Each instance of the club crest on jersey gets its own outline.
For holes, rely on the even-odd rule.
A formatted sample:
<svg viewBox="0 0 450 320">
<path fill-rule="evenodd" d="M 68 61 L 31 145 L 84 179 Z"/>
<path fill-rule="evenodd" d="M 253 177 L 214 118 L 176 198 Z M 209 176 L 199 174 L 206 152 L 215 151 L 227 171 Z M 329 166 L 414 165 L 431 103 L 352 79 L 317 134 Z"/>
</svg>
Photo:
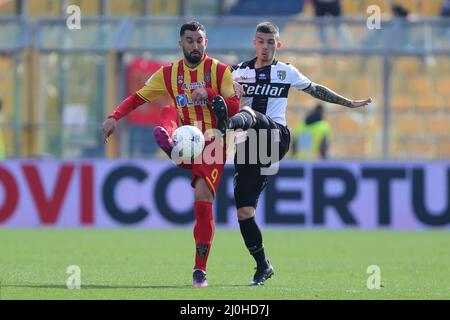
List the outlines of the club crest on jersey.
<svg viewBox="0 0 450 320">
<path fill-rule="evenodd" d="M 209 73 L 205 73 L 204 76 L 206 82 L 211 81 L 211 74 Z"/>
<path fill-rule="evenodd" d="M 277 72 L 277 76 L 279 80 L 283 80 L 282 81 L 286 79 L 286 71 L 284 70 L 278 70 Z"/>
<path fill-rule="evenodd" d="M 183 75 L 179 75 L 178 78 L 178 84 L 182 84 L 184 80 Z"/>
</svg>

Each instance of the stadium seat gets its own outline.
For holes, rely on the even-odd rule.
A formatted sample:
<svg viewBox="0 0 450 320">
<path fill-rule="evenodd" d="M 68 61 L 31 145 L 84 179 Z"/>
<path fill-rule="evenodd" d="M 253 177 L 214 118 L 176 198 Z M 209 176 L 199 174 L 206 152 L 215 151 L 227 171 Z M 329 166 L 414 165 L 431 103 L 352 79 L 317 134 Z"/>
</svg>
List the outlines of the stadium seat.
<svg viewBox="0 0 450 320">
<path fill-rule="evenodd" d="M 362 75 L 362 76 L 359 75 L 351 78 L 347 78 L 347 86 L 346 91 L 352 94 L 352 95 L 365 96 L 373 96 L 375 93 L 374 87 L 371 84 L 370 78 L 366 75 Z"/>
<path fill-rule="evenodd" d="M 60 0 L 27 0 L 27 11 L 30 16 L 35 17 L 54 17 L 62 15 L 60 11 L 61 9 L 61 5 Z"/>
<path fill-rule="evenodd" d="M 338 113 L 340 114 L 335 114 L 331 115 L 336 119 L 336 130 L 341 134 L 350 134 L 354 136 L 359 135 L 363 135 L 364 133 L 364 128 L 350 116 L 349 112 L 342 112 Z"/>
<path fill-rule="evenodd" d="M 397 114 L 393 119 L 393 124 L 397 131 L 400 136 L 409 135 L 419 135 L 423 134 L 424 130 L 423 119 L 415 114 L 411 113 L 407 114 Z"/>
<path fill-rule="evenodd" d="M 344 137 L 341 137 L 333 135 L 331 139 L 330 150 L 330 158 L 362 159 L 366 158 L 366 145 L 364 137 L 356 137 L 358 138 L 352 137 L 348 138 Z M 334 129 L 331 130 L 334 132 Z"/>
<path fill-rule="evenodd" d="M 174 16 L 179 14 L 180 10 L 179 5 L 179 1 L 175 0 L 152 0 L 151 3 L 151 14 L 155 16 Z"/>
<path fill-rule="evenodd" d="M 109 0 L 109 10 L 111 15 L 114 16 L 139 16 L 142 14 L 143 10 L 143 1 L 125 0 Z"/>
<path fill-rule="evenodd" d="M 300 91 L 298 90 L 293 89 L 289 91 L 288 102 L 289 107 L 287 108 L 304 108 L 310 106 L 314 106 L 317 102 L 317 100 L 308 94 Z M 291 109 L 288 109 L 288 113 L 290 113 Z"/>
<path fill-rule="evenodd" d="M 369 6 L 374 5 L 378 6 L 380 9 L 382 14 L 386 14 L 390 13 L 391 10 L 390 5 L 390 1 L 388 0 L 365 0 L 363 1 L 362 12 L 363 10 L 362 14 L 364 15 L 368 14 L 365 12 Z M 359 2 L 361 1 L 357 1 L 355 2 Z"/>
<path fill-rule="evenodd" d="M 428 66 L 427 70 L 427 74 L 429 71 L 429 73 L 447 75 L 450 73 L 450 60 L 448 57 L 440 56 L 435 56 L 437 57 L 433 57 L 434 63 Z"/>
<path fill-rule="evenodd" d="M 406 80 L 406 89 L 409 94 L 414 95 L 425 95 L 430 93 L 431 91 L 431 84 L 432 86 L 431 80 L 429 76 L 424 75 L 422 76 L 415 76 L 410 78 Z"/>
<path fill-rule="evenodd" d="M 351 159 L 363 159 L 366 157 L 365 154 L 366 145 L 365 147 L 365 141 L 363 137 L 360 138 L 353 139 L 355 138 L 353 138 L 348 140 L 346 144 L 346 157 L 350 158 Z"/>
<path fill-rule="evenodd" d="M 365 69 L 361 68 L 360 67 L 360 72 L 367 72 L 370 74 L 377 74 L 382 75 L 383 65 L 383 63 L 382 58 L 378 57 L 371 57 L 369 58 L 360 58 L 360 64 L 366 63 L 365 64 Z"/>
<path fill-rule="evenodd" d="M 436 153 L 436 147 L 433 141 L 430 141 L 422 139 L 414 139 L 410 138 L 403 141 L 399 144 L 399 148 L 398 152 L 399 158 L 404 159 L 426 159 L 433 158 Z"/>
<path fill-rule="evenodd" d="M 87 16 L 98 16 L 100 12 L 100 1 L 98 0 L 69 0 L 68 4 L 71 5 L 76 5 L 80 6 L 82 13 L 82 15 Z"/>
<path fill-rule="evenodd" d="M 414 74 L 418 74 L 422 70 L 422 66 L 421 62 L 418 58 L 410 57 L 404 57 L 400 58 L 397 58 L 394 63 L 394 72 L 397 73 Z"/>
<path fill-rule="evenodd" d="M 439 139 L 437 143 L 437 156 L 442 159 L 449 159 L 450 157 L 450 141 L 446 138 L 442 139 Z"/>
<path fill-rule="evenodd" d="M 429 16 L 438 16 L 440 13 L 442 6 L 443 0 L 428 0 L 424 1 L 421 1 L 422 5 L 421 12 L 422 15 Z"/>
<path fill-rule="evenodd" d="M 440 98 L 433 95 L 427 94 L 429 95 L 423 95 L 417 96 L 416 101 L 416 107 L 423 110 L 434 111 L 440 108 L 441 104 Z"/>
<path fill-rule="evenodd" d="M 341 88 L 345 86 L 344 85 L 343 82 L 339 81 L 340 80 L 336 78 L 338 77 L 329 76 L 325 76 L 315 82 L 317 82 L 326 86 L 334 90 L 334 91 L 338 91 L 338 90 L 342 91 Z"/>
<path fill-rule="evenodd" d="M 288 113 L 287 118 L 286 117 L 288 127 L 292 130 L 296 128 L 298 124 L 302 122 L 304 117 L 299 114 L 294 113 Z"/>
<path fill-rule="evenodd" d="M 447 76 L 436 77 L 435 80 L 436 85 L 435 86 L 437 93 L 444 96 L 445 95 L 447 95 L 447 97 L 450 93 L 450 79 L 447 74 Z"/>
<path fill-rule="evenodd" d="M 423 95 L 428 94 L 432 92 L 432 86 L 430 77 L 425 75 L 421 75 L 417 76 L 411 76 L 408 80 L 407 78 L 406 90 L 412 95 Z"/>
<path fill-rule="evenodd" d="M 412 110 L 414 105 L 413 98 L 410 96 L 402 94 L 403 95 L 394 95 L 391 102 L 391 106 L 395 109 L 399 109 L 397 110 L 402 111 Z"/>
<path fill-rule="evenodd" d="M 360 7 L 360 1 L 348 0 L 342 0 L 341 2 L 341 6 L 343 14 L 343 15 L 348 16 L 361 16 L 363 13 Z"/>
<path fill-rule="evenodd" d="M 441 135 L 449 136 L 450 134 L 450 116 L 445 114 L 433 114 L 429 116 L 428 116 L 426 120 L 426 126 L 427 130 L 426 131 L 427 135 L 432 135 L 443 136 Z"/>
<path fill-rule="evenodd" d="M 405 91 L 406 90 L 405 87 L 406 80 L 407 80 L 404 74 L 396 73 L 392 73 L 391 82 L 392 88 L 392 92 L 396 93 L 400 93 Z"/>
</svg>

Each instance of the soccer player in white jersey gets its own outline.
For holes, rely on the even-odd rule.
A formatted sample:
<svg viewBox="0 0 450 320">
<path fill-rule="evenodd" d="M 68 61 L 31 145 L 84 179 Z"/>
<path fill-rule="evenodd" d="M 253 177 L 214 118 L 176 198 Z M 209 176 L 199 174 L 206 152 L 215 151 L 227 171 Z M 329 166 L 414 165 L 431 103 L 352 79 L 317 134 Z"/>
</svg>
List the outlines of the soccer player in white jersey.
<svg viewBox="0 0 450 320">
<path fill-rule="evenodd" d="M 305 91 L 314 97 L 324 101 L 352 108 L 367 106 L 371 101 L 371 97 L 365 100 L 351 100 L 340 95 L 322 85 L 316 84 L 300 73 L 295 67 L 276 60 L 275 56 L 277 49 L 281 47 L 279 29 L 274 23 L 264 22 L 256 26 L 256 34 L 253 43 L 256 49 L 256 58 L 241 63 L 234 67 L 233 77 L 240 85 L 242 94 L 240 111 L 229 119 L 227 115 L 227 106 L 223 99 L 219 96 L 214 99 L 212 109 L 218 119 L 218 129 L 225 135 L 227 129 L 254 131 L 257 137 L 257 152 L 260 157 L 261 142 L 265 141 L 270 161 L 264 164 L 260 159 L 251 162 L 252 155 L 249 151 L 254 149 L 250 146 L 252 142 L 250 138 L 246 139 L 244 149 L 237 147 L 238 151 L 235 156 L 235 169 L 234 192 L 240 229 L 246 246 L 258 265 L 250 285 L 262 285 L 274 274 L 274 270 L 265 255 L 261 231 L 255 221 L 255 212 L 259 196 L 267 184 L 268 178 L 267 171 L 263 170 L 282 159 L 289 149 L 290 141 L 290 132 L 287 127 L 285 115 L 290 87 Z M 245 150 L 244 162 L 239 155 L 239 150 Z M 266 130 L 265 136 L 261 133 Z"/>
</svg>

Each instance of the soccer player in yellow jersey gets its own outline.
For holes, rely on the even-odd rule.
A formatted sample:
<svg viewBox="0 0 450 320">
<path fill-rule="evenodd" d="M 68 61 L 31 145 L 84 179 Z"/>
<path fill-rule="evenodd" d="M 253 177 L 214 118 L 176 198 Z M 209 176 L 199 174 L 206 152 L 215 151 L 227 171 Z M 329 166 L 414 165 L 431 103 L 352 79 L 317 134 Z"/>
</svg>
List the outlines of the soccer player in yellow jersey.
<svg viewBox="0 0 450 320">
<path fill-rule="evenodd" d="M 177 62 L 162 67 L 154 74 L 150 78 L 140 90 L 123 101 L 108 117 L 103 126 L 104 141 L 107 142 L 109 137 L 115 130 L 116 122 L 133 110 L 144 103 L 153 101 L 161 96 L 166 95 L 170 96 L 177 109 L 181 124 L 198 126 L 204 134 L 208 129 L 224 129 L 225 122 L 219 123 L 211 108 L 213 101 L 217 99 L 223 99 L 227 102 L 229 116 L 234 115 L 239 109 L 239 100 L 235 94 L 230 68 L 225 64 L 207 56 L 205 52 L 207 45 L 206 31 L 204 26 L 195 20 L 181 26 L 179 45 L 183 52 L 184 58 Z M 225 144 L 223 144 L 219 161 L 195 163 L 182 165 L 189 168 L 192 172 L 192 186 L 194 190 L 194 212 L 195 216 L 194 237 L 196 245 L 196 253 L 193 280 L 194 286 L 201 287 L 207 286 L 206 275 L 206 266 L 215 227 L 212 210 L 212 203 L 220 181 L 226 159 Z M 165 128 L 159 126 L 154 129 L 154 133 L 157 143 L 170 157 L 173 147 L 170 135 Z M 213 142 L 207 139 L 206 145 Z"/>
</svg>

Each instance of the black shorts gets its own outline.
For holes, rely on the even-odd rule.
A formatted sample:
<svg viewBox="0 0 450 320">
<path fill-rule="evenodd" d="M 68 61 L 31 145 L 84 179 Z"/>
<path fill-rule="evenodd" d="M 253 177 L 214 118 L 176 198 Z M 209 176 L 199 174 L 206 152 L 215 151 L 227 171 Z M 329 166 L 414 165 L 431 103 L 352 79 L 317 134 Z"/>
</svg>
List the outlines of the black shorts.
<svg viewBox="0 0 450 320">
<path fill-rule="evenodd" d="M 252 207 L 256 208 L 260 195 L 266 186 L 271 173 L 267 169 L 274 163 L 278 162 L 285 156 L 289 149 L 291 136 L 288 127 L 280 125 L 268 117 L 260 113 L 257 113 L 257 122 L 256 129 L 257 144 L 256 151 L 259 156 L 261 144 L 266 140 L 267 149 L 262 146 L 261 154 L 266 155 L 261 158 L 255 155 L 255 148 L 250 146 L 252 138 L 250 133 L 245 142 L 237 146 L 237 151 L 235 155 L 235 159 L 234 194 L 237 208 L 248 207 Z M 261 129 L 267 129 L 266 134 L 262 134 Z M 243 150 L 245 150 L 245 156 L 242 155 Z"/>
</svg>

